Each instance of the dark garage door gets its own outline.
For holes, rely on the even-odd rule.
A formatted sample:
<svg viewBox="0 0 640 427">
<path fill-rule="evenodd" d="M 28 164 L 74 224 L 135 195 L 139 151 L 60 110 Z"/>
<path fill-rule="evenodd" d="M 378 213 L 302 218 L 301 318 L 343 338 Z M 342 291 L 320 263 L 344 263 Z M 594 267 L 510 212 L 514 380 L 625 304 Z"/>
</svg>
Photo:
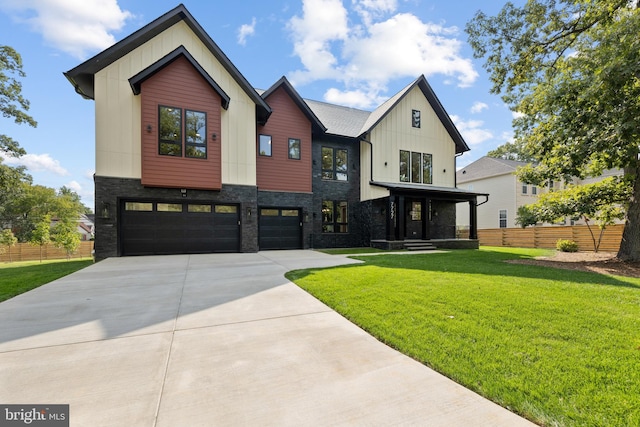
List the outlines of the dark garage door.
<svg viewBox="0 0 640 427">
<path fill-rule="evenodd" d="M 236 205 L 222 205 L 188 202 L 174 203 L 125 201 L 122 206 L 121 224 L 120 229 L 123 255 L 185 254 L 223 252 L 238 252 L 240 239 L 239 210 Z"/>
<path fill-rule="evenodd" d="M 260 250 L 283 249 L 302 249 L 302 222 L 299 209 L 283 208 L 260 208 L 259 223 L 259 244 Z"/>
</svg>

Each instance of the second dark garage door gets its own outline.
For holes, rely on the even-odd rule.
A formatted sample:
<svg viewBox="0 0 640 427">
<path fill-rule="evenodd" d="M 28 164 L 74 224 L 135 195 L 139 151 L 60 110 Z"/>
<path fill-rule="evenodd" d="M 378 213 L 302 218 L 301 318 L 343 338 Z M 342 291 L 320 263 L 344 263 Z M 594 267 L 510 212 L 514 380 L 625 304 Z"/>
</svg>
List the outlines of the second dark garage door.
<svg viewBox="0 0 640 427">
<path fill-rule="evenodd" d="M 123 255 L 187 254 L 192 253 L 238 252 L 240 243 L 239 209 L 237 205 L 226 205 L 198 202 L 169 203 L 158 201 L 151 202 L 141 201 L 124 201 L 121 207 L 121 246 Z"/>
<path fill-rule="evenodd" d="M 259 244 L 260 250 L 287 249 L 302 249 L 302 222 L 300 209 L 284 208 L 259 208 Z"/>
</svg>

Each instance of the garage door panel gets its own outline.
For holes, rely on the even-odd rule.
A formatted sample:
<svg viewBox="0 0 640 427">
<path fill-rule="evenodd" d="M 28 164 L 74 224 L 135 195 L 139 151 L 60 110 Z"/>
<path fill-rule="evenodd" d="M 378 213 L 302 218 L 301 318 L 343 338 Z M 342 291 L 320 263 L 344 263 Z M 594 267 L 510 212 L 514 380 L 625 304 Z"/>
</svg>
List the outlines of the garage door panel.
<svg viewBox="0 0 640 427">
<path fill-rule="evenodd" d="M 299 209 L 283 208 L 261 208 L 260 211 L 259 245 L 261 250 L 280 249 L 298 249 L 302 248 L 302 229 Z"/>
<path fill-rule="evenodd" d="M 121 229 L 122 251 L 123 255 L 177 254 L 190 253 L 238 252 L 240 248 L 240 227 L 237 207 L 233 205 L 222 205 L 221 213 L 217 213 L 213 204 L 159 203 L 124 202 L 121 217 Z M 127 210 L 128 207 L 142 207 L 146 211 Z M 153 211 L 148 211 L 149 205 L 154 205 Z"/>
</svg>

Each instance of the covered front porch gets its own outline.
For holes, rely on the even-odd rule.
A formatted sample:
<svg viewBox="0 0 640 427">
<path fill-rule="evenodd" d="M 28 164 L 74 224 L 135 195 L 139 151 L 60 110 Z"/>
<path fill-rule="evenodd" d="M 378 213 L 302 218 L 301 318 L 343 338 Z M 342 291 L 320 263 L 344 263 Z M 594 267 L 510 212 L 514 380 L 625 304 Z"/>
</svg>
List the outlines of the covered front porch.
<svg viewBox="0 0 640 427">
<path fill-rule="evenodd" d="M 372 209 L 380 212 L 381 222 L 372 231 L 371 246 L 387 250 L 404 249 L 426 249 L 432 247 L 451 249 L 478 248 L 477 227 L 477 206 L 488 201 L 488 194 L 471 192 L 454 188 L 427 186 L 417 184 L 372 182 L 372 184 L 389 189 L 389 197 L 373 200 Z M 469 215 L 470 221 L 468 238 L 460 239 L 456 232 L 456 207 L 457 203 L 467 203 L 469 207 Z M 485 198 L 478 204 L 478 196 Z"/>
</svg>

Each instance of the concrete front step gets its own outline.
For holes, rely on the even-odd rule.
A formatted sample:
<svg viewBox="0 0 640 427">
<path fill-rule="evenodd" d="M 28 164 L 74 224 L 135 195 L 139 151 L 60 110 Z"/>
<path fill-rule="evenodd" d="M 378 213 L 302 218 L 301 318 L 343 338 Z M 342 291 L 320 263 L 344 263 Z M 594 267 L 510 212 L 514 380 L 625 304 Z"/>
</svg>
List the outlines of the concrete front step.
<svg viewBox="0 0 640 427">
<path fill-rule="evenodd" d="M 434 250 L 438 249 L 432 244 L 427 242 L 412 242 L 408 243 L 404 243 L 404 246 L 406 250 L 411 251 Z"/>
</svg>

